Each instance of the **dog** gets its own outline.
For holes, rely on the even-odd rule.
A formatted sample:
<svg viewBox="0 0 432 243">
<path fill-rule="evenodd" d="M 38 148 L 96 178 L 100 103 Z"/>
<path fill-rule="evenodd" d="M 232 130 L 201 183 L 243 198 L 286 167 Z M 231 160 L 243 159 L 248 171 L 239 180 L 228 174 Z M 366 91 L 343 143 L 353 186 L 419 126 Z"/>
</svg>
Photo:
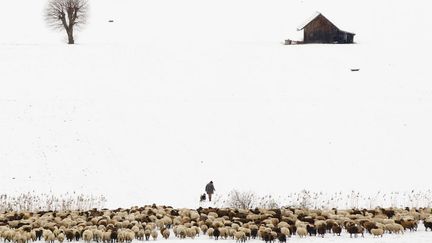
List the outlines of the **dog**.
<svg viewBox="0 0 432 243">
<path fill-rule="evenodd" d="M 200 202 L 202 202 L 206 201 L 206 194 L 205 193 L 201 195 L 200 198 Z"/>
</svg>

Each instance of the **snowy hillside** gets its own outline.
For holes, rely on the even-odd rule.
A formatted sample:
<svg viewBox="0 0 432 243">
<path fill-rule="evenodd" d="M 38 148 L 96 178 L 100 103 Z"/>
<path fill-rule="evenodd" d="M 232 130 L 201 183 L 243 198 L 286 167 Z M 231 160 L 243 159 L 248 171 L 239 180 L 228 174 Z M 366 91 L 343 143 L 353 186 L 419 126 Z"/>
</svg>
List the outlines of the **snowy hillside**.
<svg viewBox="0 0 432 243">
<path fill-rule="evenodd" d="M 92 0 L 88 27 L 79 33 L 74 46 L 64 44 L 65 34 L 48 30 L 42 18 L 45 0 L 5 0 L 0 22 L 0 181 L 0 193 L 17 193 L 31 191 L 62 193 L 68 191 L 107 195 L 109 207 L 154 203 L 195 207 L 207 181 L 214 180 L 217 194 L 223 195 L 235 188 L 267 194 L 284 195 L 306 188 L 315 191 L 372 191 L 427 190 L 431 167 L 430 141 L 432 137 L 432 87 L 430 83 L 429 60 L 432 53 L 428 1 L 398 1 L 294 0 L 290 1 L 238 0 L 209 1 L 205 0 Z M 356 33 L 354 45 L 311 45 L 283 46 L 283 40 L 298 35 L 295 28 L 316 11 L 320 11 L 342 29 Z M 360 72 L 351 72 L 350 68 L 359 68 Z"/>
</svg>

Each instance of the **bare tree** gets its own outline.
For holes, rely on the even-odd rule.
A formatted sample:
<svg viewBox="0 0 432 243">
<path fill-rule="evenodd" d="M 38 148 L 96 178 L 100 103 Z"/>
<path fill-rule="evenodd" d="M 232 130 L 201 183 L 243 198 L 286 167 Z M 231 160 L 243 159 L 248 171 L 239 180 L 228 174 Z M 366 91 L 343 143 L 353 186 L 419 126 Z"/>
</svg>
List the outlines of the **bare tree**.
<svg viewBox="0 0 432 243">
<path fill-rule="evenodd" d="M 68 44 L 74 44 L 74 30 L 79 28 L 83 26 L 86 22 L 87 17 L 88 13 L 88 4 L 87 0 L 49 0 L 48 5 L 45 11 L 45 19 L 49 26 L 55 29 L 64 30 L 66 31 L 68 38 Z"/>
<path fill-rule="evenodd" d="M 249 209 L 254 207 L 257 206 L 258 197 L 255 193 L 248 191 L 250 192 L 241 192 L 237 190 L 234 190 L 229 193 L 227 201 L 227 205 L 234 208 Z"/>
</svg>

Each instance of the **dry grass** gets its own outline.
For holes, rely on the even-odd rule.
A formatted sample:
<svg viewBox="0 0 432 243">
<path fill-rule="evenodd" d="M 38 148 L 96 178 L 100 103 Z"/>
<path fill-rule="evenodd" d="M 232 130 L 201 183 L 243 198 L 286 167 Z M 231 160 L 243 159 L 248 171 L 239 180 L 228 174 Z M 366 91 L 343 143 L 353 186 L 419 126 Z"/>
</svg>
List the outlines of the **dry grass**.
<svg viewBox="0 0 432 243">
<path fill-rule="evenodd" d="M 55 211 L 74 210 L 88 210 L 93 208 L 102 209 L 107 200 L 103 195 L 98 196 L 73 193 L 69 193 L 57 195 L 44 193 L 40 194 L 33 192 L 30 192 L 12 196 L 5 194 L 0 195 L 0 211 L 44 211 L 51 210 Z"/>
<path fill-rule="evenodd" d="M 285 206 L 319 209 L 344 208 L 370 208 L 383 207 L 406 208 L 404 207 L 417 208 L 424 207 L 428 208 L 432 207 L 432 190 L 418 191 L 414 190 L 402 192 L 391 192 L 387 193 L 379 191 L 374 193 L 363 193 L 355 191 L 347 192 L 337 192 L 333 193 L 315 192 L 304 190 L 295 193 L 291 193 L 284 197 L 268 195 L 261 196 L 253 192 L 242 192 L 237 190 L 233 190 L 227 195 L 216 195 L 215 200 L 215 206 L 222 207 L 255 208 L 255 207 L 266 208 L 275 208 Z"/>
</svg>

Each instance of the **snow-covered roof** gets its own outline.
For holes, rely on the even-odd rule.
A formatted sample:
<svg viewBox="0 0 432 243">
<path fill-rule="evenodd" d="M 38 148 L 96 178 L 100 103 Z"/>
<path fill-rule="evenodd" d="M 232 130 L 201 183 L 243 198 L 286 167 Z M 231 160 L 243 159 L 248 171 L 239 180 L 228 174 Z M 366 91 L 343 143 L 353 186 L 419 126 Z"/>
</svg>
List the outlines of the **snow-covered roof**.
<svg viewBox="0 0 432 243">
<path fill-rule="evenodd" d="M 298 31 L 302 30 L 302 29 L 321 14 L 320 12 L 316 11 L 314 15 L 309 18 L 298 27 L 297 28 Z"/>
<path fill-rule="evenodd" d="M 339 31 L 340 31 L 350 34 L 354 35 L 356 34 L 348 31 L 347 31 L 339 29 Z"/>
<path fill-rule="evenodd" d="M 316 18 L 321 15 L 337 28 L 341 31 L 351 34 L 355 35 L 354 33 L 342 30 L 338 27 L 321 13 L 317 11 L 301 25 L 297 28 L 297 31 L 299 31 L 303 29 L 311 22 Z"/>
</svg>

